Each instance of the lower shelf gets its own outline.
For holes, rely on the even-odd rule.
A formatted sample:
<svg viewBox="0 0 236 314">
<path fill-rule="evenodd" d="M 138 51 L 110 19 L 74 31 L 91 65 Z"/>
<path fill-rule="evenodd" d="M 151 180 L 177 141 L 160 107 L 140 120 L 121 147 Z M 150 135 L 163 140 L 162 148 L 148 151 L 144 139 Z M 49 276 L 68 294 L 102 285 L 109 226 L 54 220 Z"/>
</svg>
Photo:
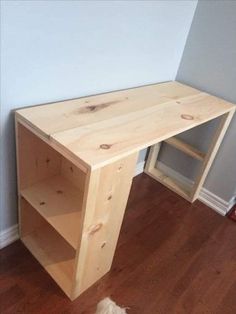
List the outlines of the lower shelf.
<svg viewBox="0 0 236 314">
<path fill-rule="evenodd" d="M 66 294 L 70 297 L 71 292 L 75 258 L 75 250 L 59 235 L 57 233 L 51 226 L 45 224 L 45 226 L 41 227 L 34 231 L 22 237 L 22 241 L 34 256 L 63 290 Z"/>
<path fill-rule="evenodd" d="M 21 191 L 21 196 L 35 208 L 45 220 L 57 230 L 74 249 L 77 249 L 80 227 L 81 216 L 82 198 L 81 192 L 76 188 L 67 180 L 61 176 L 55 176 L 43 181 L 41 181 Z"/>
</svg>

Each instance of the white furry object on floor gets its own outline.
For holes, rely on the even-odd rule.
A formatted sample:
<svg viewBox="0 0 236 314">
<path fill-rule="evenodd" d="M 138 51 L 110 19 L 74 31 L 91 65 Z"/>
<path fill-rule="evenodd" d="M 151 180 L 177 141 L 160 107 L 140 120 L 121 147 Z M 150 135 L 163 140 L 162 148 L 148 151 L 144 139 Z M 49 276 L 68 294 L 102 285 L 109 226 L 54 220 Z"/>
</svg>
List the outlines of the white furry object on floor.
<svg viewBox="0 0 236 314">
<path fill-rule="evenodd" d="M 125 309 L 120 307 L 114 302 L 109 298 L 107 297 L 98 303 L 97 307 L 96 312 L 95 314 L 127 314 L 126 310 Z"/>
</svg>

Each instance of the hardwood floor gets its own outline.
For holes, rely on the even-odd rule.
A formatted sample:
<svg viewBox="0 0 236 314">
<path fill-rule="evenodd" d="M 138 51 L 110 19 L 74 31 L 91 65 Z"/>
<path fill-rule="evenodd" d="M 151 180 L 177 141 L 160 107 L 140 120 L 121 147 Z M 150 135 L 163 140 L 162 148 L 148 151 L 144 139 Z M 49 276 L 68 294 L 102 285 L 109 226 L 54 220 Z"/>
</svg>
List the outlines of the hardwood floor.
<svg viewBox="0 0 236 314">
<path fill-rule="evenodd" d="M 18 241 L 0 251 L 0 313 L 19 313 L 66 314 L 71 313 L 86 314 L 93 314 L 97 304 L 102 298 L 109 296 L 119 304 L 130 308 L 127 313 L 134 314 L 190 314 L 236 314 L 236 223 L 219 215 L 198 201 L 193 205 L 178 196 L 144 174 L 135 177 L 129 200 L 112 268 L 110 272 L 74 302 L 70 301 L 22 244 Z"/>
</svg>

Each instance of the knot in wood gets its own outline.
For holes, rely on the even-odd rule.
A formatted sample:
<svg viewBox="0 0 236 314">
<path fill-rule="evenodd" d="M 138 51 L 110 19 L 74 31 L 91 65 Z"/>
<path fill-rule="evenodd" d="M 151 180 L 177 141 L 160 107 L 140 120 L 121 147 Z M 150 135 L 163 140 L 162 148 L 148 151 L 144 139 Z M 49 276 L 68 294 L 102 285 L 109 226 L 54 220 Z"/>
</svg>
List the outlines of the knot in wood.
<svg viewBox="0 0 236 314">
<path fill-rule="evenodd" d="M 106 242 L 103 242 L 101 246 L 101 248 L 104 248 L 106 244 Z"/>
<path fill-rule="evenodd" d="M 96 110 L 96 106 L 94 105 L 89 105 L 91 106 L 87 106 L 88 110 L 92 111 Z"/>
<path fill-rule="evenodd" d="M 181 117 L 183 119 L 188 120 L 192 120 L 195 118 L 191 115 L 187 114 L 182 114 Z"/>
<path fill-rule="evenodd" d="M 92 235 L 101 229 L 103 224 L 102 223 L 98 223 L 100 224 L 93 225 L 88 228 L 88 234 L 91 235 Z"/>
<path fill-rule="evenodd" d="M 110 144 L 102 144 L 101 143 L 100 148 L 106 150 L 110 149 L 112 145 Z"/>
</svg>

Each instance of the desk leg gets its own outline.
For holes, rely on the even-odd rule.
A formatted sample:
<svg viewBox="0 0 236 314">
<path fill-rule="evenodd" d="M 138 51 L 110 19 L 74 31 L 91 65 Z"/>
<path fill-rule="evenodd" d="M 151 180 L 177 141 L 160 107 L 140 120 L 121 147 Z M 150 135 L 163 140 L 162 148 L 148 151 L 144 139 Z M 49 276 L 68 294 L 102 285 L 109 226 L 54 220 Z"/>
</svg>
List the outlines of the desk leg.
<svg viewBox="0 0 236 314">
<path fill-rule="evenodd" d="M 192 188 L 191 201 L 193 202 L 197 199 L 201 188 L 204 182 L 212 164 L 219 148 L 222 141 L 229 125 L 234 114 L 234 110 L 231 110 L 231 111 L 225 114 L 221 117 L 221 120 L 212 140 L 211 144 L 206 155 L 204 159 L 200 170 L 194 183 L 193 190 Z"/>
<path fill-rule="evenodd" d="M 135 153 L 116 162 L 95 170 L 88 174 L 86 195 L 83 207 L 83 224 L 80 245 L 78 249 L 75 274 L 75 280 L 71 298 L 74 299 L 109 271 L 111 267 L 122 222 L 129 194 L 138 154 Z"/>
</svg>

